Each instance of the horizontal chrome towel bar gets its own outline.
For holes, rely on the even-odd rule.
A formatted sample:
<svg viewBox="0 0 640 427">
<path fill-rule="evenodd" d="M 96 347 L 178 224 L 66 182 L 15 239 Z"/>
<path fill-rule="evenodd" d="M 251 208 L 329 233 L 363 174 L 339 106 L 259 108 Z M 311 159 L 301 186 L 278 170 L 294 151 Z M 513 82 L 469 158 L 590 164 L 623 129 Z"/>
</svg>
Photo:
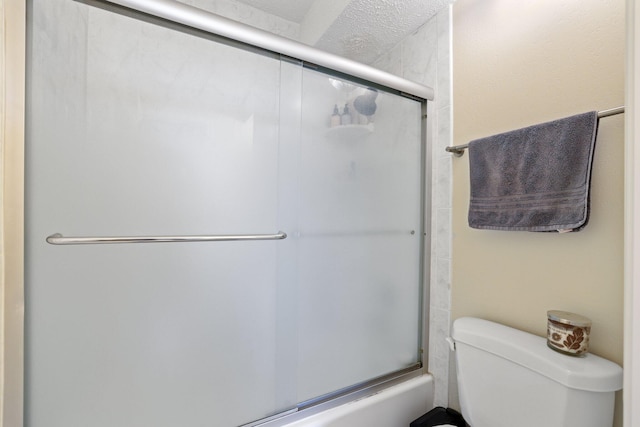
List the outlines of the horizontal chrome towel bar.
<svg viewBox="0 0 640 427">
<path fill-rule="evenodd" d="M 624 105 L 620 107 L 612 108 L 613 109 L 603 110 L 598 112 L 598 118 L 602 118 L 623 113 L 625 110 Z M 470 144 L 462 144 L 464 145 L 450 146 L 446 147 L 444 151 L 451 152 L 456 157 L 460 157 L 464 154 L 464 150 L 468 148 Z"/>
<path fill-rule="evenodd" d="M 201 235 L 179 236 L 128 236 L 106 237 L 65 237 L 58 233 L 51 235 L 46 238 L 47 242 L 54 245 L 71 245 L 94 244 L 140 243 L 162 243 L 185 242 L 201 242 L 224 241 L 259 240 L 281 240 L 287 237 L 286 233 L 280 231 L 274 234 L 236 235 Z"/>
</svg>

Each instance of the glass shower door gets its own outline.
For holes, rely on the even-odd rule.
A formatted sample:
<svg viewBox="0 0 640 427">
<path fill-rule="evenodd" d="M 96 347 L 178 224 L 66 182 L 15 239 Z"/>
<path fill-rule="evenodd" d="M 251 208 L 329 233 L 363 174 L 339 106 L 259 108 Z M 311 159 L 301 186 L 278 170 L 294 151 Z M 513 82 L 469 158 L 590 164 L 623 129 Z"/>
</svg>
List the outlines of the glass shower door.
<svg viewBox="0 0 640 427">
<path fill-rule="evenodd" d="M 170 28 L 68 0 L 31 0 L 30 11 L 26 200 L 26 426 L 40 427 L 236 426 L 303 407 L 318 398 L 397 371 L 419 366 L 423 238 L 423 154 L 421 102 L 308 68 L 299 62 L 252 49 L 242 49 L 193 30 Z M 273 234 L 286 231 L 287 239 L 188 243 L 50 245 L 44 239 L 56 233 L 70 237 L 241 235 Z M 352 123 L 331 124 L 334 105 L 343 113 L 347 104 Z"/>
<path fill-rule="evenodd" d="M 296 388 L 286 387 L 296 369 L 275 369 L 288 347 L 281 333 L 283 294 L 278 288 L 280 248 L 287 240 L 180 243 L 53 246 L 44 239 L 55 232 L 67 236 L 123 236 L 271 234 L 280 230 L 278 182 L 281 66 L 279 58 L 236 48 L 66 0 L 36 0 L 31 3 L 31 42 L 27 152 L 26 321 L 26 425 L 31 427 L 236 426 L 294 407 Z"/>
<path fill-rule="evenodd" d="M 299 343 L 298 390 L 300 400 L 310 399 L 417 365 L 421 361 L 420 346 L 423 221 L 421 195 L 423 191 L 422 165 L 421 102 L 309 69 L 303 72 L 298 213 L 298 305 Z M 343 116 L 340 125 L 330 117 L 335 107 Z"/>
</svg>

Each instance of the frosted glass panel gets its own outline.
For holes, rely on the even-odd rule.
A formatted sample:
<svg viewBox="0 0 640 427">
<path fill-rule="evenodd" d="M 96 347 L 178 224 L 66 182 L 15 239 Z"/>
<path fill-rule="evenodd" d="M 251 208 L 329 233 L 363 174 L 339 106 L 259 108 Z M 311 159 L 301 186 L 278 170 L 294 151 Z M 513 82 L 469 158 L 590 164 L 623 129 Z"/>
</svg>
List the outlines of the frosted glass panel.
<svg viewBox="0 0 640 427">
<path fill-rule="evenodd" d="M 67 0 L 32 0 L 30 4 L 26 189 L 26 335 L 25 416 L 28 427 L 237 426 L 294 408 L 298 403 L 419 363 L 421 249 L 423 245 L 421 103 L 304 68 L 302 63 L 236 47 Z M 45 243 L 48 235 L 97 236 L 270 234 L 285 231 L 286 240 L 195 243 L 56 246 Z M 351 111 L 351 124 L 331 124 L 334 104 L 342 113 L 346 104 Z"/>
<path fill-rule="evenodd" d="M 301 398 L 307 399 L 410 366 L 419 361 L 421 226 L 421 183 L 420 102 L 342 81 L 310 70 L 305 70 L 303 84 L 299 219 L 300 228 L 299 259 L 300 342 L 299 391 Z M 335 107 L 343 115 L 346 104 L 350 119 L 337 126 L 330 118 Z"/>
<path fill-rule="evenodd" d="M 278 333 L 277 308 L 284 302 L 278 288 L 278 249 L 279 241 L 144 245 L 52 246 L 45 243 L 45 237 L 56 232 L 72 236 L 241 234 L 278 232 L 278 158 L 280 61 L 70 1 L 40 0 L 33 2 L 32 46 L 30 59 L 27 200 L 27 424 L 31 427 L 235 426 L 270 415 L 295 405 L 290 396 L 282 396 L 280 380 L 287 377 L 273 370 L 284 345 Z"/>
</svg>

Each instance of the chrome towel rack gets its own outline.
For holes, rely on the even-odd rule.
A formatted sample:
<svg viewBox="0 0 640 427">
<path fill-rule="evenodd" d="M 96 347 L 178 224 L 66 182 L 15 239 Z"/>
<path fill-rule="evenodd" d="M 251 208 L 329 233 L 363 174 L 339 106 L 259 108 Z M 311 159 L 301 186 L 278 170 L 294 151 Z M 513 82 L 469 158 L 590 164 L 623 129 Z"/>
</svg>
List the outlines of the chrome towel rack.
<svg viewBox="0 0 640 427">
<path fill-rule="evenodd" d="M 256 234 L 234 235 L 197 235 L 175 236 L 126 236 L 104 237 L 66 237 L 58 233 L 51 235 L 46 238 L 47 243 L 54 245 L 73 245 L 96 244 L 147 243 L 171 243 L 180 242 L 184 243 L 199 242 L 229 241 L 280 240 L 287 238 L 287 233 L 280 231 L 274 234 Z"/>
<path fill-rule="evenodd" d="M 602 118 L 623 113 L 625 110 L 624 105 L 620 107 L 612 108 L 607 110 L 603 110 L 598 112 L 598 118 Z M 456 157 L 460 157 L 464 154 L 464 150 L 468 148 L 469 143 L 461 145 L 453 146 L 449 146 L 445 148 L 445 151 L 452 153 Z"/>
</svg>

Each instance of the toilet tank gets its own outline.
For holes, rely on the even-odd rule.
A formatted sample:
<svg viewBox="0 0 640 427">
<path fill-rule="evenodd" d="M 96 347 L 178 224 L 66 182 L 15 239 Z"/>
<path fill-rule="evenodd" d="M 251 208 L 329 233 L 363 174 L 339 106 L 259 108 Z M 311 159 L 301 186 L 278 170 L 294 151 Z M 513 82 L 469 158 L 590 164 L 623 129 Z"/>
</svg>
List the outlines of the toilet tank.
<svg viewBox="0 0 640 427">
<path fill-rule="evenodd" d="M 452 337 L 454 341 L 460 403 L 462 413 L 466 421 L 473 427 L 612 427 L 615 391 L 622 389 L 622 369 L 617 364 L 591 354 L 581 357 L 573 357 L 559 353 L 547 347 L 546 339 L 515 329 L 489 321 L 469 317 L 457 319 L 453 324 Z"/>
</svg>

